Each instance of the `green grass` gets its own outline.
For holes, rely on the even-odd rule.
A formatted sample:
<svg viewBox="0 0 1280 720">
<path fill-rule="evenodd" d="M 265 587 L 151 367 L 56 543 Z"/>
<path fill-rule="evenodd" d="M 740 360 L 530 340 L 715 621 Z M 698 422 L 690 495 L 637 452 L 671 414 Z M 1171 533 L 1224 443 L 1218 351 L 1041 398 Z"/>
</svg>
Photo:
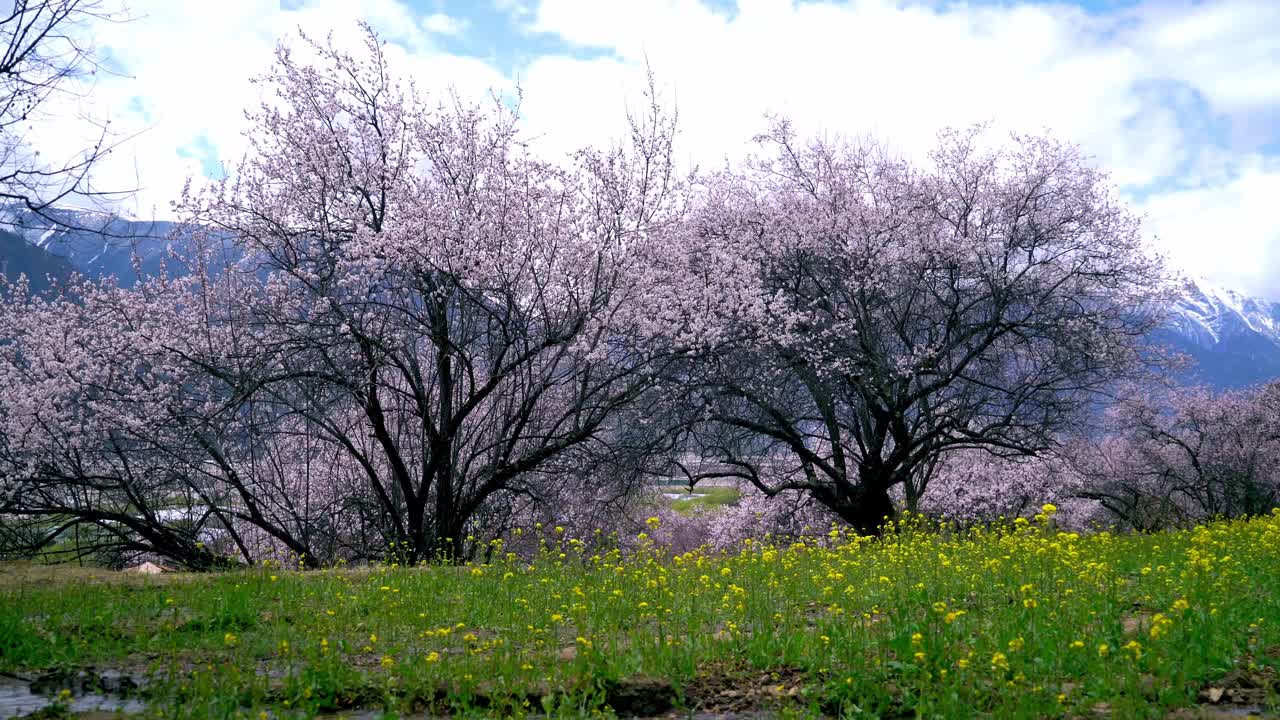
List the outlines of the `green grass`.
<svg viewBox="0 0 1280 720">
<path fill-rule="evenodd" d="M 0 671 L 32 676 L 89 667 L 129 669 L 151 674 L 146 712 L 162 718 L 301 717 L 357 708 L 404 714 L 428 711 L 481 717 L 538 713 L 575 717 L 676 706 L 693 710 L 764 710 L 786 716 L 993 718 L 1085 717 L 1162 718 L 1195 705 L 1202 689 L 1223 688 L 1222 698 L 1280 710 L 1275 681 L 1280 649 L 1280 515 L 1157 535 L 1059 534 L 1048 520 L 1008 528 L 952 534 L 907 529 L 874 542 L 837 533 L 783 548 L 756 541 L 731 554 L 693 553 L 671 558 L 654 547 L 626 557 L 615 551 L 597 553 L 550 530 L 539 558 L 505 556 L 490 566 L 344 569 L 306 573 L 276 568 L 200 576 L 127 577 L 99 571 L 8 567 L 0 576 Z"/>
<path fill-rule="evenodd" d="M 738 489 L 732 487 L 712 486 L 697 487 L 694 493 L 703 496 L 680 500 L 674 500 L 671 504 L 672 509 L 684 515 L 693 515 L 737 502 L 741 494 Z M 675 491 L 684 492 L 688 488 L 682 487 Z"/>
</svg>

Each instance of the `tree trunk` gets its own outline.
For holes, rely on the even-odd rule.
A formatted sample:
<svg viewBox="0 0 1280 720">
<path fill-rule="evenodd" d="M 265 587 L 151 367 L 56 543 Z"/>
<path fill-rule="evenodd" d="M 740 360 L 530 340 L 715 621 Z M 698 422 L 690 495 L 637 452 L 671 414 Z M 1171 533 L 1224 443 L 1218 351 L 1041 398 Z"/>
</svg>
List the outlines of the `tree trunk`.
<svg viewBox="0 0 1280 720">
<path fill-rule="evenodd" d="M 888 492 L 888 487 L 883 485 L 860 484 L 845 491 L 833 490 L 822 492 L 815 492 L 815 497 L 854 529 L 859 535 L 877 537 L 883 533 L 885 525 L 896 517 L 896 509 Z"/>
<path fill-rule="evenodd" d="M 433 524 L 433 534 L 428 545 L 422 548 L 418 555 L 418 559 L 433 563 L 455 564 L 463 561 L 463 557 L 465 518 L 459 518 L 457 511 L 451 511 L 449 515 L 438 515 Z"/>
</svg>

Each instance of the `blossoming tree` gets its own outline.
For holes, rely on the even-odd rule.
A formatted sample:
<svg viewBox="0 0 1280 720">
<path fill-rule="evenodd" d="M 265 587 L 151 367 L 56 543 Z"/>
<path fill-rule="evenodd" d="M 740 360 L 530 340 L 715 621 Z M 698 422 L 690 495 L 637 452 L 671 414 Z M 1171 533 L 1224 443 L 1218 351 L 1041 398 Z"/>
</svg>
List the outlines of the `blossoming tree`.
<svg viewBox="0 0 1280 720">
<path fill-rule="evenodd" d="M 1071 456 L 1080 478 L 1079 496 L 1098 502 L 1117 523 L 1139 530 L 1155 530 L 1215 518 L 1263 514 L 1280 505 L 1280 386 L 1274 385 L 1218 392 L 1202 387 L 1176 388 L 1163 393 L 1133 393 L 1109 412 L 1109 435 L 1104 442 L 1083 442 Z"/>
<path fill-rule="evenodd" d="M 242 392 L 305 424 L 360 469 L 390 526 L 388 539 L 407 550 L 409 559 L 459 556 L 467 522 L 496 493 L 536 493 L 537 479 L 573 471 L 593 451 L 613 446 L 620 436 L 613 420 L 652 387 L 652 349 L 637 342 L 624 304 L 645 290 L 636 252 L 650 234 L 675 218 L 678 189 L 671 163 L 673 124 L 654 103 L 645 118 L 633 120 L 631 143 L 605 151 L 583 150 L 563 166 L 538 160 L 520 137 L 517 112 L 496 98 L 489 112 L 453 98 L 433 108 L 394 80 L 378 40 L 370 32 L 364 56 L 348 55 L 329 44 L 309 43 L 319 61 L 305 65 L 283 48 L 267 83 L 278 96 L 253 115 L 252 156 L 215 190 L 186 199 L 192 221 L 228 236 L 247 257 L 237 271 L 265 278 L 251 297 L 242 298 L 263 372 L 235 380 Z"/>
<path fill-rule="evenodd" d="M 1135 218 L 1076 148 L 1041 138 L 1017 136 L 1004 145 L 985 149 L 982 129 L 944 133 L 924 168 L 896 159 L 873 143 L 799 142 L 785 121 L 758 139 L 771 153 L 705 179 L 696 213 L 673 241 L 679 247 L 653 264 L 672 279 L 669 294 L 656 299 L 652 323 L 697 351 L 675 380 L 688 393 L 691 446 L 712 463 L 704 475 L 742 477 L 769 495 L 791 490 L 806 491 L 860 531 L 873 534 L 894 511 L 889 491 L 917 476 L 922 467 L 952 450 L 979 449 L 999 455 L 1039 454 L 1111 383 L 1143 369 L 1141 338 L 1159 319 L 1150 309 L 1163 287 L 1161 262 L 1145 249 Z"/>
</svg>

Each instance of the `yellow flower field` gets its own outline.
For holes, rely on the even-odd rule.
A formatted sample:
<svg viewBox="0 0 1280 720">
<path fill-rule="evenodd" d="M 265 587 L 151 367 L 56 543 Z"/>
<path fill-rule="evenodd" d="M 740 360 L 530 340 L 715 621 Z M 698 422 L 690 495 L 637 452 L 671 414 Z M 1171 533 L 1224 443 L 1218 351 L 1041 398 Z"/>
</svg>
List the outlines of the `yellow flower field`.
<svg viewBox="0 0 1280 720">
<path fill-rule="evenodd" d="M 459 715 L 657 715 L 686 712 L 762 712 L 785 717 L 1193 717 L 1212 705 L 1262 713 L 1280 710 L 1276 681 L 1280 652 L 1280 514 L 1151 535 L 1080 534 L 1057 531 L 1049 505 L 1037 518 L 1003 527 L 960 531 L 907 521 L 879 540 L 835 530 L 797 543 L 747 542 L 734 553 L 695 552 L 672 556 L 645 542 L 635 554 L 597 548 L 549 529 L 535 559 L 497 551 L 492 563 L 458 567 L 339 569 L 305 573 L 278 567 L 217 575 L 67 582 L 6 582 L 0 591 L 0 670 L 54 685 L 66 670 L 114 668 L 137 672 L 148 717 L 309 717 L 331 712 L 448 713 Z"/>
</svg>

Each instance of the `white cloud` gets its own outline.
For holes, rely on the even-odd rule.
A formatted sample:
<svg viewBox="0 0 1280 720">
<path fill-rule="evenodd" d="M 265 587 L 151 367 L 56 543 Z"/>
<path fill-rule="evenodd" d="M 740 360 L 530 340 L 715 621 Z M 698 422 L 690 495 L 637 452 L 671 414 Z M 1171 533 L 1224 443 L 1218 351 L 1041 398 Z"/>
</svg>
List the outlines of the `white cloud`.
<svg viewBox="0 0 1280 720">
<path fill-rule="evenodd" d="M 522 20 L 527 18 L 532 15 L 534 11 L 529 0 L 491 0 L 491 5 L 497 10 L 515 20 Z"/>
<path fill-rule="evenodd" d="M 1212 3 L 1189 4 L 1185 3 L 1152 4 L 1144 16 L 1147 24 L 1132 36 L 1153 70 L 1184 79 L 1209 97 L 1216 108 L 1228 113 L 1250 112 L 1269 107 L 1274 109 L 1280 94 L 1280 46 L 1276 39 L 1276 28 L 1280 27 L 1280 3 L 1251 0 L 1222 0 Z"/>
<path fill-rule="evenodd" d="M 246 80 L 268 69 L 274 44 L 300 27 L 317 38 L 333 30 L 338 43 L 357 40 L 356 20 L 367 19 L 388 39 L 392 64 L 429 93 L 453 86 L 474 97 L 490 86 L 508 91 L 514 83 L 488 61 L 446 53 L 437 37 L 489 35 L 495 44 L 554 38 L 592 52 L 536 56 L 515 73 L 525 92 L 524 114 L 543 151 L 554 153 L 619 137 L 625 128 L 625 107 L 640 104 L 647 61 L 669 98 L 679 102 L 683 154 L 704 167 L 743 153 L 769 111 L 789 115 L 800 131 L 875 135 L 909 155 L 920 156 L 940 127 L 992 120 L 998 129 L 1047 130 L 1084 146 L 1136 199 L 1175 260 L 1261 287 L 1237 268 L 1279 267 L 1280 222 L 1266 209 L 1278 172 L 1261 154 L 1262 145 L 1276 141 L 1280 107 L 1280 47 L 1271 36 L 1280 23 L 1280 3 L 1234 0 L 1207 3 L 1159 0 L 1108 15 L 1092 15 L 1066 4 L 1005 5 L 859 0 L 844 4 L 779 0 L 741 0 L 734 14 L 690 0 L 490 0 L 493 7 L 526 24 L 527 37 L 506 36 L 445 15 L 416 12 L 400 0 L 306 0 L 284 10 L 276 0 L 237 0 L 214 4 L 134 0 L 135 22 L 101 28 L 98 41 L 122 61 L 134 77 L 101 79 L 92 98 L 95 113 L 109 112 L 121 132 L 150 128 L 102 168 L 103 181 L 144 182 L 136 201 L 139 212 L 166 211 L 167 202 L 199 163 L 177 152 L 204 137 L 222 159 L 235 161 L 244 149 L 242 110 L 260 102 L 259 89 Z M 70 117 L 43 130 L 49 148 L 63 146 L 78 130 Z"/>
<path fill-rule="evenodd" d="M 269 70 L 277 42 L 283 40 L 296 47 L 298 29 L 321 41 L 332 32 L 336 44 L 354 48 L 361 40 L 358 21 L 369 22 L 389 44 L 388 52 L 395 66 L 418 77 L 425 86 L 441 85 L 446 77 L 459 85 L 488 85 L 504 81 L 500 74 L 478 61 L 444 55 L 434 45 L 429 32 L 441 32 L 449 24 L 443 16 L 430 16 L 421 22 L 408 6 L 397 0 L 311 0 L 286 9 L 276 0 L 238 0 L 216 3 L 177 3 L 166 0 L 136 0 L 129 5 L 132 22 L 98 25 L 94 36 L 97 47 L 125 69 L 126 76 L 101 75 L 92 89 L 90 113 L 108 120 L 119 137 L 138 136 L 123 144 L 95 171 L 96 185 L 102 189 L 140 188 L 123 209 L 143 217 L 170 215 L 169 204 L 189 177 L 201 178 L 200 162 L 179 152 L 202 140 L 215 148 L 219 159 L 234 165 L 246 149 L 244 111 L 256 107 L 263 99 L 261 88 L 249 82 Z M 34 141 L 41 148 L 65 147 L 71 139 L 82 144 L 91 128 L 79 122 L 73 108 L 62 107 L 58 121 L 43 125 Z"/>
<path fill-rule="evenodd" d="M 1192 274 L 1213 278 L 1230 287 L 1243 288 L 1252 293 L 1280 300 L 1280 288 L 1275 281 L 1280 267 L 1280 220 L 1277 216 L 1276 199 L 1280 197 L 1280 161 L 1254 157 L 1247 160 L 1234 178 L 1221 184 L 1157 194 L 1138 205 L 1148 216 L 1147 228 L 1160 238 L 1177 238 L 1176 242 L 1167 244 L 1175 262 Z"/>
<path fill-rule="evenodd" d="M 441 13 L 436 13 L 427 16 L 423 19 L 422 24 L 423 28 L 431 32 L 448 35 L 459 35 L 463 33 L 469 24 L 464 20 Z"/>
<path fill-rule="evenodd" d="M 621 97 L 637 97 L 646 58 L 678 97 L 687 152 L 702 164 L 741 153 L 746 139 L 763 128 L 766 111 L 788 114 L 802 132 L 869 133 L 918 158 L 942 126 L 992 121 L 998 129 L 1050 132 L 1082 145 L 1149 213 L 1148 231 L 1155 232 L 1175 263 L 1266 290 L 1261 271 L 1270 247 L 1280 250 L 1280 220 L 1266 209 L 1274 178 L 1258 165 L 1255 144 L 1277 140 L 1275 120 L 1280 117 L 1280 46 L 1274 42 L 1274 27 L 1280 27 L 1280 3 L 1227 0 L 1218 3 L 1158 2 L 1101 18 L 1067 5 L 980 6 L 952 5 L 945 9 L 888 0 L 862 0 L 843 5 L 766 0 L 742 0 L 733 18 L 689 0 L 542 0 L 531 27 L 578 45 L 612 51 L 614 59 L 575 60 L 565 57 L 536 59 L 525 72 L 529 116 L 557 146 L 614 135 L 621 130 Z"/>
</svg>

